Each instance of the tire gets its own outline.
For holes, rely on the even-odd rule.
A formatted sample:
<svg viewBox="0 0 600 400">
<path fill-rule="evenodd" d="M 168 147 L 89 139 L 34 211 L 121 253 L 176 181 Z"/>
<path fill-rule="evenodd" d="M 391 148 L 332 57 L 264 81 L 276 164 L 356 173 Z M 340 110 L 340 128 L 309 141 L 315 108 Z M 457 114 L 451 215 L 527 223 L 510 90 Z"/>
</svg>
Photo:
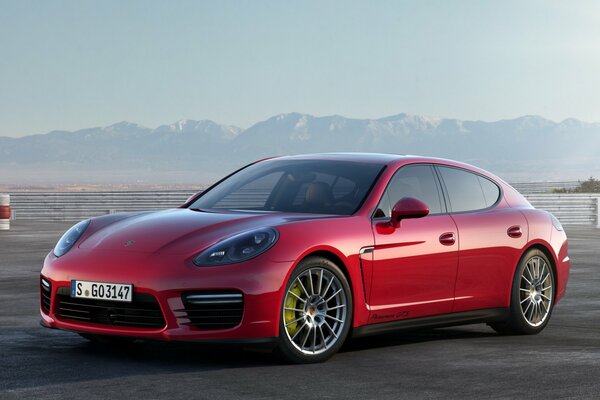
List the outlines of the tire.
<svg viewBox="0 0 600 400">
<path fill-rule="evenodd" d="M 554 305 L 555 283 L 555 275 L 552 265 L 545 254 L 537 249 L 531 249 L 523 255 L 513 278 L 509 319 L 505 322 L 488 324 L 499 334 L 538 334 L 545 328 L 550 319 Z"/>
<path fill-rule="evenodd" d="M 86 339 L 94 344 L 104 345 L 123 346 L 127 345 L 133 342 L 135 338 L 119 336 L 101 335 L 95 334 L 81 333 L 77 333 L 82 337 Z"/>
<path fill-rule="evenodd" d="M 344 274 L 336 264 L 327 259 L 320 257 L 310 257 L 301 261 L 295 269 L 286 285 L 280 310 L 281 314 L 279 329 L 279 338 L 277 352 L 285 361 L 296 363 L 316 363 L 325 361 L 335 354 L 343 344 L 351 328 L 353 312 L 353 301 L 351 291 L 347 280 Z"/>
</svg>

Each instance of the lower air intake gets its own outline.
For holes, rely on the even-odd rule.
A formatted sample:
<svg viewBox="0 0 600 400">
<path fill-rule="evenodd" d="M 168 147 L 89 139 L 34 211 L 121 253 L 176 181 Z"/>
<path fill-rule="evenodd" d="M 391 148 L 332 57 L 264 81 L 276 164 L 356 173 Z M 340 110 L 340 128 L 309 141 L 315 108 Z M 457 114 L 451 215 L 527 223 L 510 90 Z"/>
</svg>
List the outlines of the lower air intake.
<svg viewBox="0 0 600 400">
<path fill-rule="evenodd" d="M 240 324 L 242 319 L 244 304 L 243 294 L 238 291 L 208 291 L 206 292 L 187 292 L 182 295 L 182 300 L 185 308 L 177 311 L 183 314 L 177 317 L 181 321 L 180 324 L 193 326 L 202 329 L 225 329 L 234 327 Z"/>
<path fill-rule="evenodd" d="M 70 291 L 68 287 L 60 287 L 57 291 L 57 308 L 56 313 L 60 319 L 114 326 L 120 326 L 153 329 L 163 328 L 166 324 L 165 320 L 160 307 L 155 297 L 149 294 L 139 293 L 133 293 L 133 302 L 122 302 L 76 298 L 70 297 Z"/>
</svg>

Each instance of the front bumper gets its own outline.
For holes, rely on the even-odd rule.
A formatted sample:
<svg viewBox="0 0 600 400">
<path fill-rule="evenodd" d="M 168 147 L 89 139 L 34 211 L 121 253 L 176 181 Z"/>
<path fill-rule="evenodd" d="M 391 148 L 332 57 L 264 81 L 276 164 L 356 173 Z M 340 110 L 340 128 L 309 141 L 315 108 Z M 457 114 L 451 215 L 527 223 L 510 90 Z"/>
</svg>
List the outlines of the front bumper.
<svg viewBox="0 0 600 400">
<path fill-rule="evenodd" d="M 150 260 L 149 256 L 126 254 L 115 259 L 114 254 L 100 254 L 72 257 L 64 256 L 59 259 L 50 254 L 46 258 L 42 272 L 42 278 L 51 284 L 49 291 L 40 284 L 40 302 L 41 324 L 46 327 L 93 334 L 126 336 L 140 338 L 170 341 L 179 340 L 193 341 L 259 343 L 271 341 L 278 336 L 279 316 L 283 285 L 292 266 L 292 262 L 272 262 L 261 257 L 236 265 L 200 268 L 183 263 L 178 266 L 170 266 L 172 260 L 160 259 Z M 136 294 L 150 295 L 156 299 L 164 318 L 164 327 L 153 327 L 126 326 L 77 320 L 66 317 L 61 312 L 60 304 L 73 279 L 117 283 L 131 283 L 134 287 L 134 302 Z M 185 293 L 213 293 L 217 291 L 236 291 L 243 294 L 243 311 L 240 323 L 231 327 L 214 329 L 210 327 L 194 325 L 185 310 L 184 297 Z"/>
</svg>

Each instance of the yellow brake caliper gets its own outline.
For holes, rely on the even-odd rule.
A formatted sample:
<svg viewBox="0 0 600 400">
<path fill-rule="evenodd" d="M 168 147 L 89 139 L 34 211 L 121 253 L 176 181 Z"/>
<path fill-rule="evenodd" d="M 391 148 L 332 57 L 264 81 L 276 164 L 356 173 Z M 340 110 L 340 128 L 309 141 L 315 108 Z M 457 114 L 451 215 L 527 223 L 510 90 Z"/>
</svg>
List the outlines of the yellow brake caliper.
<svg viewBox="0 0 600 400">
<path fill-rule="evenodd" d="M 301 307 L 298 307 L 300 301 L 294 296 L 288 293 L 285 302 L 285 308 L 291 308 L 298 309 Z M 297 312 L 292 310 L 285 309 L 285 321 L 286 325 L 296 319 L 300 316 L 296 316 Z M 290 336 L 294 335 L 300 327 L 299 322 L 295 322 L 286 327 Z M 301 295 L 301 290 L 296 282 L 289 290 L 300 297 Z"/>
</svg>

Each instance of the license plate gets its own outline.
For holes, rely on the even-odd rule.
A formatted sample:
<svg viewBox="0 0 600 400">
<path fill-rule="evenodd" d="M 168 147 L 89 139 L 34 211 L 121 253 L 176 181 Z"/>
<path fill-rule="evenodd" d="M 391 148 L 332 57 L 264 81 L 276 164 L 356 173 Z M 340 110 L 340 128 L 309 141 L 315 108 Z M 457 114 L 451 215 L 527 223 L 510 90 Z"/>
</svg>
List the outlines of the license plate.
<svg viewBox="0 0 600 400">
<path fill-rule="evenodd" d="M 108 283 L 88 281 L 72 280 L 71 283 L 71 287 L 70 296 L 74 298 L 82 298 L 113 301 L 128 302 L 132 302 L 133 285 L 129 284 L 112 283 Z"/>
</svg>

